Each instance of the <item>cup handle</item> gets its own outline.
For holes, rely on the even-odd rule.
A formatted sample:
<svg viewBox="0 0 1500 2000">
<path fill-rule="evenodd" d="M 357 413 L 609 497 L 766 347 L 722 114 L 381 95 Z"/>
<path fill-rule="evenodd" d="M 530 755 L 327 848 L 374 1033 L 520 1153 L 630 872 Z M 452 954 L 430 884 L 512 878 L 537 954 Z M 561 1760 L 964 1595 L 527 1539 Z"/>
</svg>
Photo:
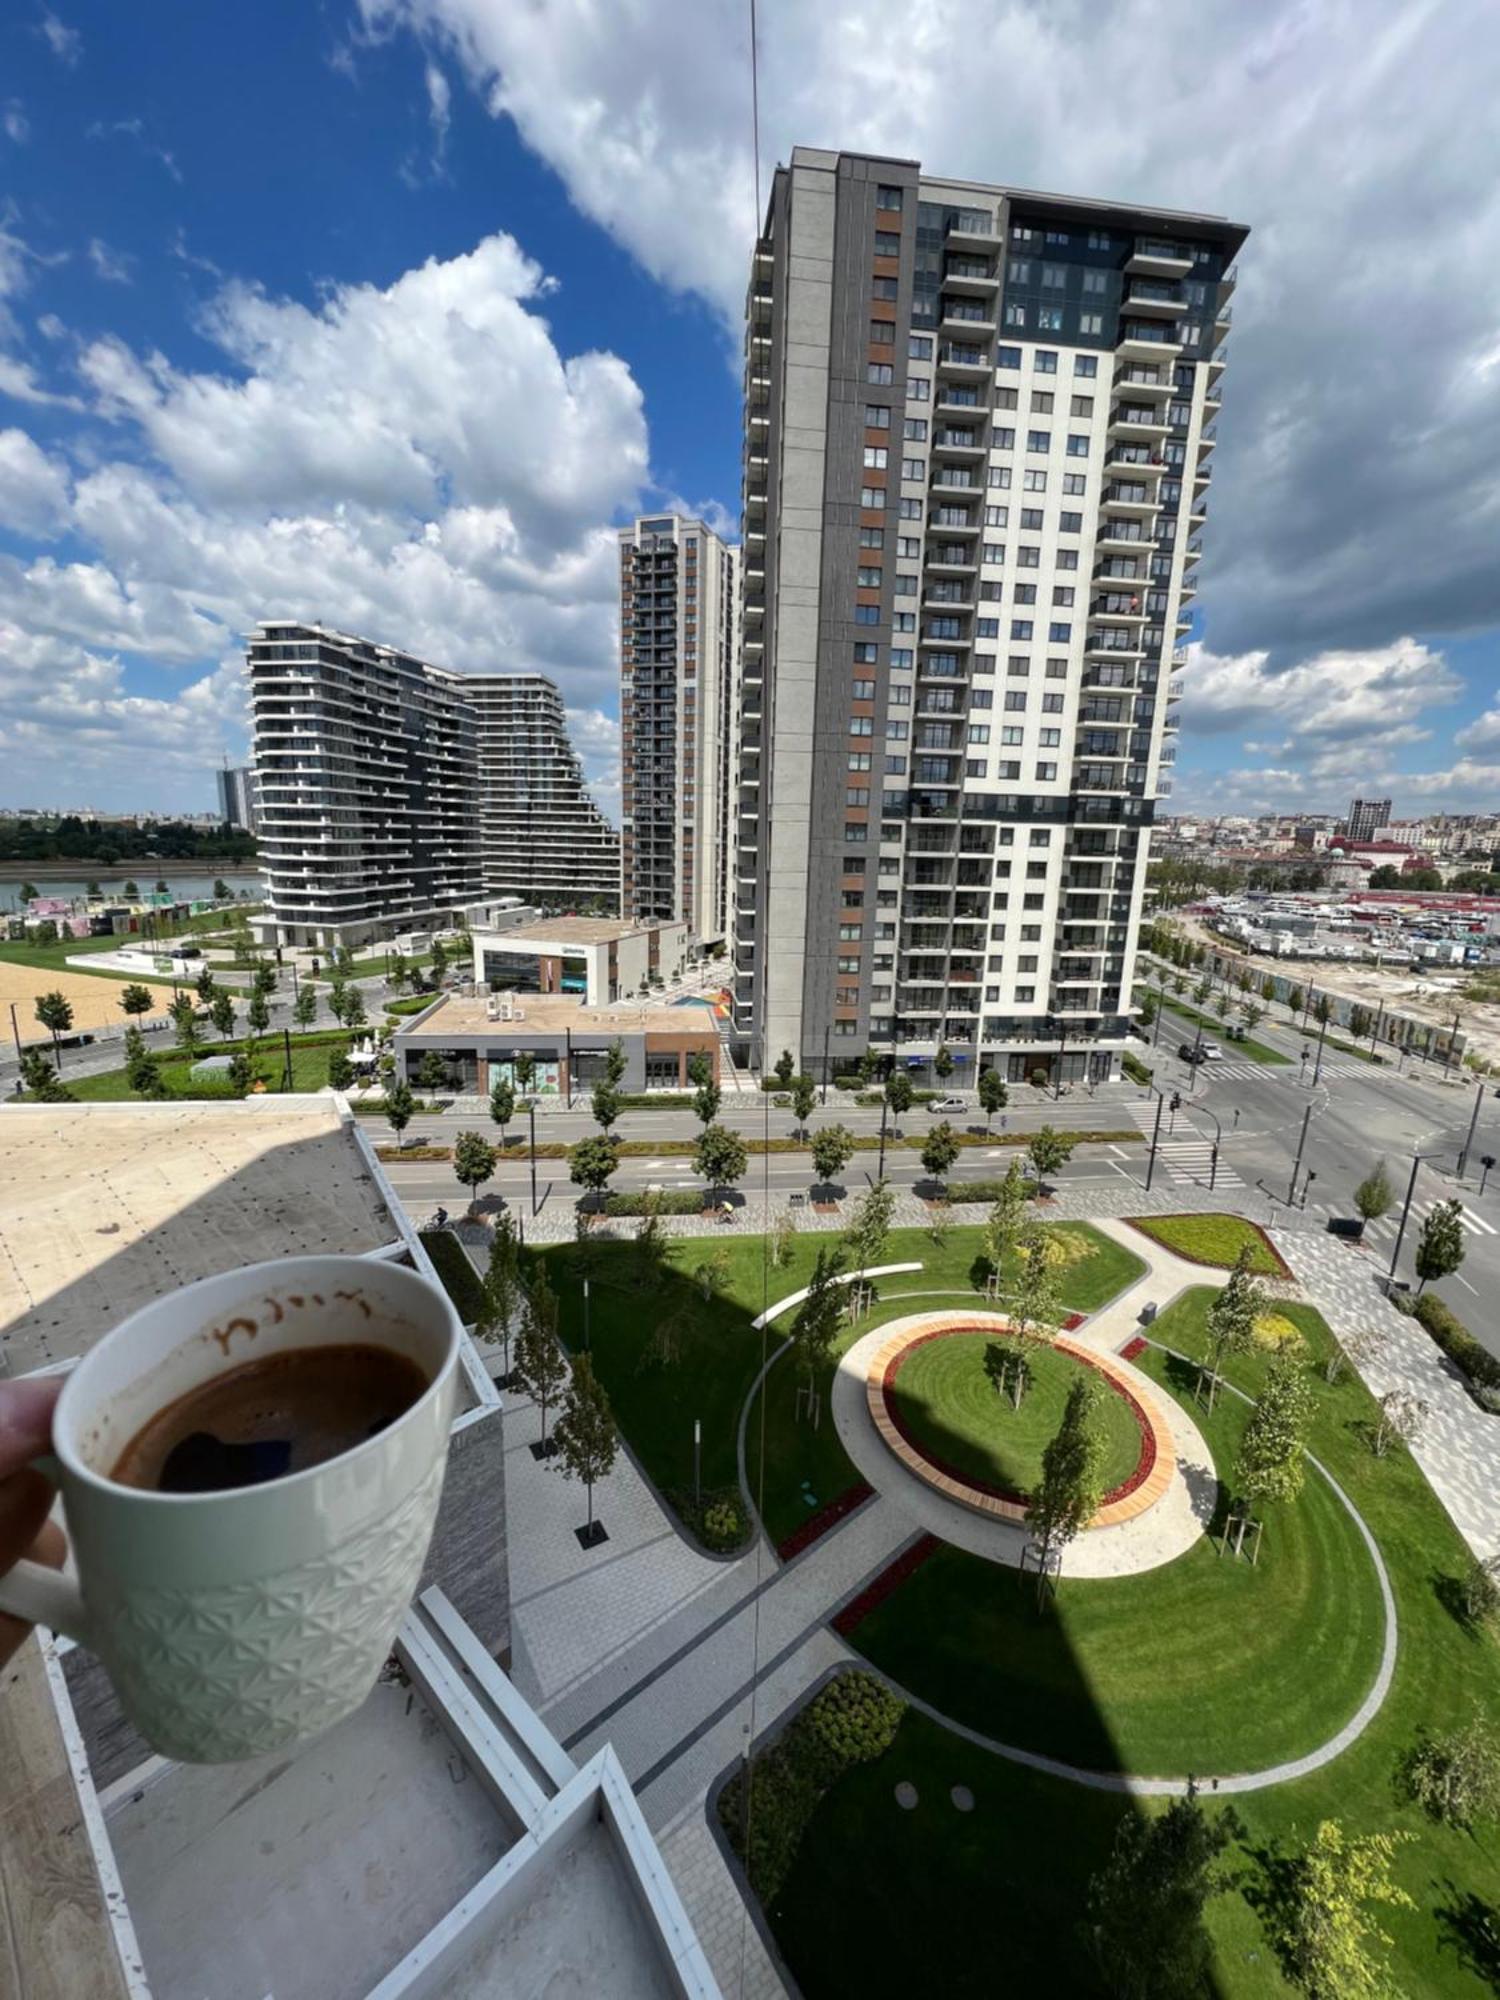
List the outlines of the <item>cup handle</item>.
<svg viewBox="0 0 1500 2000">
<path fill-rule="evenodd" d="M 0 1609 L 31 1623 L 44 1625 L 77 1641 L 87 1643 L 87 1624 L 83 1602 L 76 1583 L 63 1573 L 40 1564 L 22 1560 L 0 1578 Z"/>
</svg>

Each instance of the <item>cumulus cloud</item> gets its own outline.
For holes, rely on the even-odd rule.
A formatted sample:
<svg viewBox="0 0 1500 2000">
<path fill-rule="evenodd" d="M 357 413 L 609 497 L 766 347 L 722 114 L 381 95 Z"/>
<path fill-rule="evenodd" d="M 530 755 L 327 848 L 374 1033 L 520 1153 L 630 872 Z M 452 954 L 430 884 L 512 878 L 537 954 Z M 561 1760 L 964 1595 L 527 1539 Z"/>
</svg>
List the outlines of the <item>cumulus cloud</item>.
<svg viewBox="0 0 1500 2000">
<path fill-rule="evenodd" d="M 57 717 L 72 705 L 102 733 L 120 724 L 119 790 L 140 798 L 130 732 L 171 719 L 170 741 L 198 741 L 196 798 L 206 782 L 203 745 L 243 736 L 240 635 L 258 617 L 278 613 L 327 619 L 462 670 L 539 670 L 553 676 L 587 725 L 581 749 L 589 775 L 617 784 L 615 726 L 601 716 L 617 677 L 615 544 L 607 522 L 638 504 L 649 461 L 641 395 L 626 366 L 610 353 L 561 353 L 539 309 L 550 284 L 510 237 L 497 235 L 449 261 L 432 260 L 383 287 L 330 285 L 311 308 L 234 282 L 218 289 L 199 327 L 218 347 L 222 365 L 194 372 L 110 335 L 84 344 L 75 359 L 92 423 L 75 474 L 22 430 L 0 433 L 0 518 L 38 547 L 0 558 L 0 627 L 27 640 L 10 651 L 11 678 L 52 673 L 56 685 L 17 706 L 4 747 L 24 747 L 28 789 L 71 769 L 73 734 Z M 192 677 L 183 692 L 135 706 L 144 664 Z"/>
<path fill-rule="evenodd" d="M 911 157 L 944 174 L 1229 213 L 1255 230 L 1242 259 L 1201 602 L 1225 651 L 1265 648 L 1279 665 L 1331 646 L 1382 646 L 1397 632 L 1462 633 L 1500 620 L 1499 504 L 1492 471 L 1500 448 L 1500 195 L 1490 168 L 1491 66 L 1473 57 L 1492 41 L 1493 14 L 1478 0 L 1412 7 L 1395 0 L 1204 1 L 1187 16 L 1179 0 L 1121 0 L 1106 10 L 1023 0 L 976 15 L 970 0 L 765 1 L 760 10 L 762 182 L 797 142 Z M 409 29 L 456 64 L 483 102 L 560 175 L 578 209 L 604 226 L 660 280 L 713 302 L 736 340 L 755 208 L 746 14 L 742 8 L 676 8 L 666 34 L 659 0 L 550 0 L 547 6 L 495 6 L 491 0 L 359 0 L 367 33 Z"/>
<path fill-rule="evenodd" d="M 1500 707 L 1493 707 L 1456 732 L 1454 739 L 1455 747 L 1463 751 L 1500 748 Z"/>
</svg>

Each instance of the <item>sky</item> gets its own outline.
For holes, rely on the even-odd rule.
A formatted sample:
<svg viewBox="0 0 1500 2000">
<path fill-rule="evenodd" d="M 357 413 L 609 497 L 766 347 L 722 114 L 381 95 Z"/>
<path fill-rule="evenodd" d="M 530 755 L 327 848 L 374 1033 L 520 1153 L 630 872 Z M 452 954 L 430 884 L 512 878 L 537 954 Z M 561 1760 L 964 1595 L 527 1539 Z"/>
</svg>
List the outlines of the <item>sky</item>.
<svg viewBox="0 0 1500 2000">
<path fill-rule="evenodd" d="M 739 315 L 756 212 L 747 0 L 264 0 L 251 7 L 14 0 L 0 21 L 0 804 L 209 810 L 215 765 L 247 750 L 242 633 L 264 615 L 320 618 L 457 668 L 543 671 L 557 680 L 600 803 L 618 812 L 615 524 L 680 504 L 731 530 L 739 517 Z M 1351 794 L 1393 795 L 1399 813 L 1500 810 L 1500 188 L 1494 120 L 1500 39 L 1481 0 L 924 0 L 759 0 L 761 183 L 798 142 L 918 158 L 934 173 L 1225 213 L 1246 225 L 1172 806 L 1181 811 L 1337 810 Z"/>
</svg>

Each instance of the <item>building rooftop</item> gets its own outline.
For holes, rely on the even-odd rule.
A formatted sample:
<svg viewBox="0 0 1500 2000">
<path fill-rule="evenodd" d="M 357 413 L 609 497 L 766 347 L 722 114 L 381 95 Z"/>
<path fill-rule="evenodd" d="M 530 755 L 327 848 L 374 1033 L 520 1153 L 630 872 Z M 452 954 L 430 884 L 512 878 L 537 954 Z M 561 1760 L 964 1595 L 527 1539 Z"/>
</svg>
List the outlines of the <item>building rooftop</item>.
<svg viewBox="0 0 1500 2000">
<path fill-rule="evenodd" d="M 671 927 L 672 919 L 658 925 L 618 919 L 567 917 L 550 919 L 538 918 L 533 915 L 521 923 L 510 925 L 502 923 L 484 928 L 510 943 L 534 940 L 584 946 L 615 942 L 628 937 L 647 934 L 653 930 Z"/>
<path fill-rule="evenodd" d="M 594 1007 L 568 994 L 515 993 L 499 996 L 450 994 L 398 1031 L 398 1040 L 439 1041 L 455 1035 L 487 1034 L 502 1040 L 511 1029 L 532 1033 L 608 1034 L 612 1036 L 636 1033 L 713 1036 L 716 1030 L 704 1007 L 641 1004 L 630 1000 Z"/>
<path fill-rule="evenodd" d="M 351 1124 L 334 1097 L 267 1097 L 237 1102 L 16 1105 L 0 1109 L 0 1354 L 14 1374 L 76 1358 L 125 1315 L 170 1289 L 253 1261 L 321 1251 L 363 1253 L 391 1242 L 401 1233 Z"/>
</svg>

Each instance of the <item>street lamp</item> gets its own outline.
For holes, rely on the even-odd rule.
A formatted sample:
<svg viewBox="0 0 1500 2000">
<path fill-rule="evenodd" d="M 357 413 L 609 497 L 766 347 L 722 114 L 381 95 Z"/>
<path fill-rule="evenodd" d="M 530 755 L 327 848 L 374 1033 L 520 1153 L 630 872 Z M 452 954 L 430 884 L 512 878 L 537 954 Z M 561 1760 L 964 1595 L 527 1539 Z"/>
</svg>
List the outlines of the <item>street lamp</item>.
<svg viewBox="0 0 1500 2000">
<path fill-rule="evenodd" d="M 1394 1280 L 1410 1212 L 1418 1171 L 1422 1162 L 1420 1154 L 1414 1153 L 1409 1181 L 1392 1255 L 1388 1278 Z"/>
<path fill-rule="evenodd" d="M 1483 1100 L 1485 1087 L 1482 1081 L 1477 1087 L 1474 1106 L 1464 1144 L 1458 1160 L 1456 1179 L 1461 1183 L 1463 1179 L 1469 1155 L 1473 1142 Z"/>
<path fill-rule="evenodd" d="M 1059 1100 L 1061 1095 L 1066 1046 L 1066 1029 L 1067 1025 L 1065 1016 L 1060 1014 L 1056 1017 L 1059 1034 L 1059 1054 L 1058 1071 L 1054 1094 L 1054 1101 Z"/>
<path fill-rule="evenodd" d="M 536 1170 L 535 1129 L 535 1098 L 528 1100 L 527 1108 L 530 1131 L 530 1161 L 531 1213 L 534 1218 L 538 1211 Z"/>
<path fill-rule="evenodd" d="M 1492 1155 L 1481 1155 L 1482 1175 L 1478 1193 L 1481 1197 L 1484 1192 L 1489 1172 L 1496 1166 L 1496 1157 Z"/>
<path fill-rule="evenodd" d="M 1317 1047 L 1317 1055 L 1312 1082 L 1314 1088 L 1320 1080 L 1321 1069 L 1328 1026 L 1332 1013 L 1328 1013 L 1323 1016 L 1320 1028 L 1320 1034 Z"/>
</svg>

